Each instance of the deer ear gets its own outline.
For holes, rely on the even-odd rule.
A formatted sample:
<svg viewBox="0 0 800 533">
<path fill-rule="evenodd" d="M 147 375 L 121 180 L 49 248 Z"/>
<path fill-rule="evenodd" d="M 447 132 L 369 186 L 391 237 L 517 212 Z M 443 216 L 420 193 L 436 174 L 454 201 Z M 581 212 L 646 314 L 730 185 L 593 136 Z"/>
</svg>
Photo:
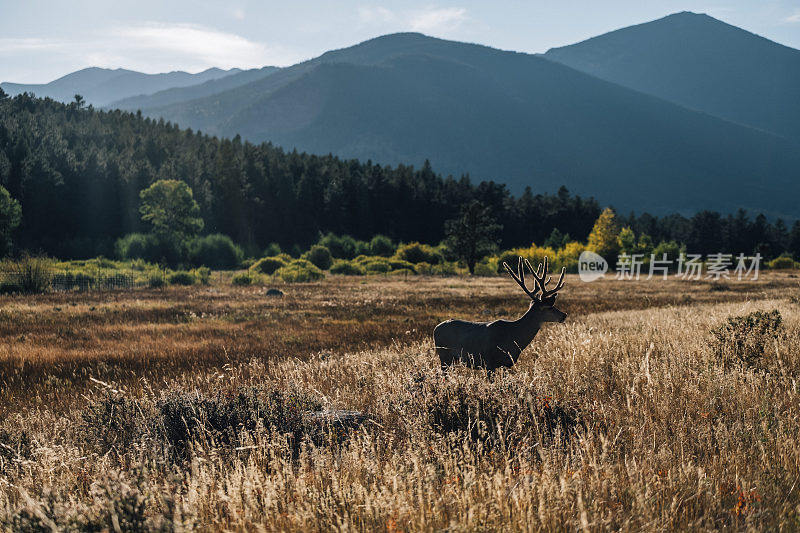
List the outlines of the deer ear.
<svg viewBox="0 0 800 533">
<path fill-rule="evenodd" d="M 555 305 L 557 294 L 555 294 L 542 300 L 542 304 L 546 306 L 550 306 L 551 307 Z"/>
</svg>

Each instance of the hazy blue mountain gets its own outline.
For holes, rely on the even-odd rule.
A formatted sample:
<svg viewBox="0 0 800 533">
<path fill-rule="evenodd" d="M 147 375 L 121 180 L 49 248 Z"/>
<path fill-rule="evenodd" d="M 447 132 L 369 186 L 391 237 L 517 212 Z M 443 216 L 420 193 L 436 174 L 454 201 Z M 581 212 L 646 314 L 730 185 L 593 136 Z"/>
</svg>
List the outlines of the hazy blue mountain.
<svg viewBox="0 0 800 533">
<path fill-rule="evenodd" d="M 135 110 L 155 108 L 196 99 L 226 91 L 252 82 L 272 74 L 279 70 L 277 67 L 269 66 L 258 69 L 250 69 L 187 87 L 177 87 L 164 90 L 151 94 L 144 94 L 118 100 L 105 105 L 109 108 L 117 108 L 125 110 Z"/>
<path fill-rule="evenodd" d="M 572 45 L 548 50 L 545 57 L 598 77 L 726 119 L 772 132 L 800 141 L 800 51 L 774 42 L 703 14 L 682 12 L 654 21 L 621 29 Z"/>
<path fill-rule="evenodd" d="M 421 164 L 427 158 L 440 171 L 502 181 L 518 192 L 530 184 L 535 190 L 553 190 L 562 184 L 581 194 L 591 194 L 626 211 L 691 212 L 705 207 L 728 211 L 741 207 L 787 216 L 800 215 L 795 199 L 800 190 L 800 145 L 777 136 L 714 117 L 597 78 L 537 56 L 436 39 L 417 34 L 396 34 L 368 41 L 274 73 L 257 81 L 211 96 L 147 111 L 185 126 L 224 136 L 240 135 L 254 141 L 268 140 L 283 147 L 391 163 Z"/>
<path fill-rule="evenodd" d="M 0 85 L 5 92 L 12 96 L 25 92 L 33 93 L 40 97 L 49 97 L 59 101 L 68 102 L 73 100 L 76 93 L 82 95 L 87 102 L 97 106 L 103 106 L 113 101 L 132 96 L 153 93 L 171 88 L 194 85 L 240 73 L 241 69 L 222 70 L 214 67 L 196 74 L 179 71 L 157 74 L 149 74 L 123 69 L 108 69 L 92 67 L 74 72 L 46 84 L 21 84 L 5 82 Z"/>
</svg>

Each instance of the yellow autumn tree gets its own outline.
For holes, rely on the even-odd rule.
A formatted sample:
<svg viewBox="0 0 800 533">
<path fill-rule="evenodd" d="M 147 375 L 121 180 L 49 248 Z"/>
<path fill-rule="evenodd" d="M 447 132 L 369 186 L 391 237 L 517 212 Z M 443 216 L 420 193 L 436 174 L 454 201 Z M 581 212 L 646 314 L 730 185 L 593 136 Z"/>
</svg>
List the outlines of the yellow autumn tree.
<svg viewBox="0 0 800 533">
<path fill-rule="evenodd" d="M 615 260 L 620 248 L 618 240 L 620 229 L 615 213 L 612 208 L 606 208 L 600 215 L 596 221 L 590 234 L 588 240 L 588 248 L 602 256 L 608 260 Z"/>
</svg>

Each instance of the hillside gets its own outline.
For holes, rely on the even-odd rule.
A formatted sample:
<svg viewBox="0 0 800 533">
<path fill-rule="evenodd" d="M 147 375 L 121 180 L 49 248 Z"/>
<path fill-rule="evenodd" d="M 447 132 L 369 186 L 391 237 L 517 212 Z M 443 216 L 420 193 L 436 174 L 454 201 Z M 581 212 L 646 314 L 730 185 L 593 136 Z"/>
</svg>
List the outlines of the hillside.
<svg viewBox="0 0 800 533">
<path fill-rule="evenodd" d="M 800 213 L 792 197 L 800 188 L 795 179 L 800 166 L 800 146 L 771 134 L 734 124 L 596 78 L 540 57 L 432 38 L 417 34 L 395 34 L 332 52 L 232 90 L 188 102 L 144 111 L 184 125 L 223 136 L 241 135 L 252 141 L 268 140 L 280 146 L 394 164 L 431 162 L 444 173 L 464 173 L 507 183 L 516 192 L 529 185 L 538 190 L 554 190 L 560 183 L 581 194 L 592 195 L 623 210 L 690 213 L 703 208 L 731 211 L 742 208 L 795 219 Z"/>
<path fill-rule="evenodd" d="M 549 50 L 545 57 L 606 80 L 672 101 L 684 106 L 800 141 L 800 51 L 779 44 L 703 14 L 684 12 L 646 23 L 617 30 L 573 45 Z"/>
<path fill-rule="evenodd" d="M 12 96 L 26 92 L 32 93 L 39 97 L 49 97 L 62 102 L 72 101 L 75 94 L 80 94 L 87 102 L 96 106 L 103 106 L 120 99 L 143 94 L 149 94 L 172 88 L 189 86 L 215 80 L 241 72 L 239 69 L 222 70 L 217 68 L 211 68 L 196 74 L 179 71 L 156 74 L 149 74 L 123 69 L 108 69 L 92 67 L 74 72 L 46 84 L 23 84 L 4 82 L 0 86 L 6 93 Z"/>
<path fill-rule="evenodd" d="M 230 74 L 221 78 L 217 78 L 201 83 L 184 87 L 176 87 L 149 94 L 143 94 L 114 101 L 105 106 L 109 108 L 134 111 L 138 110 L 164 106 L 205 97 L 245 85 L 274 73 L 280 69 L 276 67 L 268 66 L 262 68 L 243 71 Z"/>
<path fill-rule="evenodd" d="M 21 95 L 14 98 L 0 98 L 0 183 L 22 206 L 22 223 L 13 240 L 21 249 L 40 250 L 63 257 L 113 256 L 114 240 L 128 233 L 141 230 L 138 193 L 159 179 L 180 179 L 192 188 L 208 233 L 223 233 L 257 253 L 273 241 L 285 247 L 317 241 L 320 231 L 347 234 L 367 240 L 379 232 L 399 241 L 439 242 L 444 236 L 444 222 L 456 216 L 464 204 L 476 198 L 488 206 L 503 223 L 502 240 L 509 246 L 543 242 L 556 226 L 576 238 L 586 238 L 601 209 L 594 200 L 575 197 L 562 189 L 557 196 L 525 194 L 514 199 L 503 185 L 487 182 L 474 185 L 464 178 L 457 180 L 436 174 L 429 164 L 416 169 L 406 166 L 388 167 L 328 156 L 321 157 L 284 151 L 269 144 L 251 145 L 238 139 L 221 139 L 183 130 L 163 122 L 120 111 L 97 111 Z M 533 228 L 529 221 L 535 216 L 538 222 Z"/>
</svg>

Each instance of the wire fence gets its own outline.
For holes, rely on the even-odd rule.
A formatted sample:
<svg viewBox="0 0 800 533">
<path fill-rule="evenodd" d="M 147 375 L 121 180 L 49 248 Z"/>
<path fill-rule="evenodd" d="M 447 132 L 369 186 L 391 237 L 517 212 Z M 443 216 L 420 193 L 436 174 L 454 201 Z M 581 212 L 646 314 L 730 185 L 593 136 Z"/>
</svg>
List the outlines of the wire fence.
<svg viewBox="0 0 800 533">
<path fill-rule="evenodd" d="M 79 272 L 57 269 L 45 269 L 35 273 L 15 271 L 0 271 L 0 285 L 5 290 L 1 292 L 25 292 L 26 287 L 36 286 L 40 289 L 32 292 L 40 292 L 40 290 L 62 292 L 76 292 L 98 290 L 120 290 L 141 288 L 153 286 L 153 277 L 165 278 L 165 273 L 152 271 L 149 275 L 137 270 L 123 271 L 117 270 L 105 272 L 101 270 L 94 272 Z"/>
</svg>

